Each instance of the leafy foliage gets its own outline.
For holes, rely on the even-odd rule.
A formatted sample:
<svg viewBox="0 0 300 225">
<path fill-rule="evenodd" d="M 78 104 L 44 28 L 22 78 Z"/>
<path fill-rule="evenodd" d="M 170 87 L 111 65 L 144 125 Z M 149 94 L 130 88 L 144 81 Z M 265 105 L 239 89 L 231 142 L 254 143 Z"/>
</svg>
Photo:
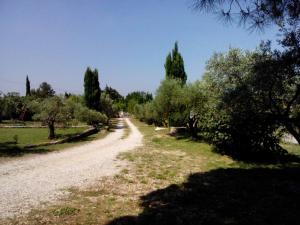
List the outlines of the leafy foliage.
<svg viewBox="0 0 300 225">
<path fill-rule="evenodd" d="M 109 124 L 111 118 L 119 116 L 117 115 L 119 110 L 115 104 L 114 106 L 114 102 L 111 98 L 109 94 L 104 93 L 104 94 L 101 95 L 101 100 L 102 112 L 106 115 L 107 121 L 106 119 L 106 124 Z"/>
<path fill-rule="evenodd" d="M 204 10 L 209 12 L 218 13 L 227 23 L 232 21 L 236 22 L 240 25 L 247 25 L 251 29 L 259 28 L 260 29 L 271 24 L 275 24 L 280 27 L 284 27 L 288 25 L 292 27 L 298 25 L 299 21 L 300 9 L 298 1 L 290 0 L 283 0 L 279 1 L 267 0 L 245 1 L 235 0 L 226 0 L 222 1 L 216 0 L 193 0 L 194 9 L 202 11 Z"/>
<path fill-rule="evenodd" d="M 147 102 L 151 101 L 153 98 L 151 93 L 139 91 L 135 91 L 128 94 L 125 99 L 127 111 L 130 113 L 134 113 L 134 109 L 137 104 L 145 104 Z"/>
<path fill-rule="evenodd" d="M 55 95 L 55 91 L 53 89 L 51 85 L 46 82 L 42 82 L 39 87 L 39 88 L 35 90 L 36 89 L 33 89 L 30 91 L 31 95 L 35 97 L 36 98 L 46 98 L 53 97 Z"/>
<path fill-rule="evenodd" d="M 97 69 L 96 69 L 93 71 L 88 67 L 85 73 L 84 78 L 84 95 L 85 103 L 88 108 L 96 110 L 100 110 L 100 97 L 101 93 Z"/>
<path fill-rule="evenodd" d="M 178 50 L 178 43 L 176 42 L 173 51 L 172 49 L 172 53 L 169 53 L 166 59 L 165 67 L 166 73 L 166 78 L 177 79 L 178 79 L 183 83 L 181 84 L 185 84 L 187 79 L 187 76 L 185 72 L 184 66 L 184 62 L 182 57 Z"/>
<path fill-rule="evenodd" d="M 87 107 L 81 106 L 77 108 L 77 109 L 75 112 L 75 118 L 79 120 L 95 127 L 99 126 L 99 124 L 103 124 L 106 123 L 107 119 L 107 117 L 101 113 L 95 110 L 88 109 Z"/>
<path fill-rule="evenodd" d="M 31 95 L 30 86 L 30 82 L 28 76 L 26 76 L 26 96 L 30 96 Z"/>
<path fill-rule="evenodd" d="M 62 123 L 66 122 L 68 118 L 68 114 L 65 106 L 63 103 L 62 99 L 56 96 L 53 97 L 44 99 L 40 102 L 32 102 L 32 106 L 31 106 L 35 112 L 36 113 L 33 118 L 37 120 L 41 121 L 48 126 L 49 130 L 49 139 L 51 139 L 55 138 L 55 123 L 59 123 L 58 122 Z"/>
</svg>

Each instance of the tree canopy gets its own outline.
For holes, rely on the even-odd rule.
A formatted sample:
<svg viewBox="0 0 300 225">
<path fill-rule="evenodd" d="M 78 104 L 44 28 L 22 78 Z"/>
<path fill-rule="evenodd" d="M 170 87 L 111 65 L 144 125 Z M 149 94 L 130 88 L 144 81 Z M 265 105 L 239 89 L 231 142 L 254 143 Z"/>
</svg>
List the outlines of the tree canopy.
<svg viewBox="0 0 300 225">
<path fill-rule="evenodd" d="M 30 86 L 30 82 L 27 74 L 26 79 L 26 96 L 30 96 L 31 94 Z"/>
<path fill-rule="evenodd" d="M 84 78 L 84 95 L 85 103 L 88 108 L 96 110 L 100 110 L 100 98 L 101 92 L 100 87 L 98 74 L 98 70 L 96 69 L 92 70 L 88 67 L 85 73 Z"/>
<path fill-rule="evenodd" d="M 295 0 L 282 0 L 278 1 L 270 0 L 248 0 L 244 1 L 238 0 L 226 0 L 222 1 L 218 0 L 193 0 L 193 7 L 197 10 L 210 12 L 217 13 L 221 16 L 221 18 L 228 22 L 235 22 L 240 25 L 244 25 L 251 29 L 257 28 L 261 29 L 271 24 L 275 24 L 280 27 L 284 27 L 289 26 L 291 27 L 299 25 L 300 13 L 299 1 Z"/>
<path fill-rule="evenodd" d="M 39 98 L 46 98 L 53 97 L 55 94 L 55 92 L 50 84 L 46 82 L 42 82 L 39 87 L 35 90 L 36 89 L 33 89 L 30 91 L 32 96 Z"/>
<path fill-rule="evenodd" d="M 165 66 L 166 78 L 177 79 L 178 79 L 183 83 L 181 84 L 185 84 L 187 79 L 187 76 L 185 72 L 184 66 L 184 62 L 182 57 L 178 49 L 178 44 L 176 41 L 175 44 L 174 48 L 171 53 L 170 52 L 166 58 Z"/>
</svg>

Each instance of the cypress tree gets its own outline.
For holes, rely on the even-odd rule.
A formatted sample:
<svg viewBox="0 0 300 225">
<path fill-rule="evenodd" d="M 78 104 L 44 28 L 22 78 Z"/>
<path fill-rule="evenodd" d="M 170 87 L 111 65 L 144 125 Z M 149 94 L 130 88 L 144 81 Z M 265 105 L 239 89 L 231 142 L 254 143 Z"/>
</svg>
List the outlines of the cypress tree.
<svg viewBox="0 0 300 225">
<path fill-rule="evenodd" d="M 100 87 L 98 74 L 98 70 L 96 69 L 93 71 L 88 67 L 85 73 L 84 78 L 84 95 L 85 103 L 87 107 L 96 110 L 100 110 L 100 96 L 101 92 Z"/>
<path fill-rule="evenodd" d="M 26 96 L 30 96 L 31 95 L 30 88 L 30 82 L 27 74 L 26 79 Z"/>
<path fill-rule="evenodd" d="M 166 78 L 171 78 L 172 76 L 172 57 L 171 53 L 169 53 L 166 59 L 165 68 L 166 74 Z"/>
<path fill-rule="evenodd" d="M 184 61 L 181 55 L 178 50 L 178 44 L 176 41 L 175 44 L 173 51 L 172 49 L 172 53 L 169 53 L 166 59 L 165 67 L 166 73 L 166 78 L 169 78 L 178 79 L 182 81 L 182 84 L 185 84 L 187 79 L 187 76 L 185 72 L 184 65 Z"/>
</svg>

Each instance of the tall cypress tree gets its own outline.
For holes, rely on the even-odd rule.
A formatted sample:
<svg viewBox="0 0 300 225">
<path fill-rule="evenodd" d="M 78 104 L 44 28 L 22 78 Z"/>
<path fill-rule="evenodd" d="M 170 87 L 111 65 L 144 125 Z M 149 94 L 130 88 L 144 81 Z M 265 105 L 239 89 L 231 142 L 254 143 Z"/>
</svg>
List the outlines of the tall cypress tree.
<svg viewBox="0 0 300 225">
<path fill-rule="evenodd" d="M 184 61 L 181 55 L 178 50 L 178 44 L 176 41 L 175 44 L 173 51 L 172 49 L 172 53 L 169 53 L 166 59 L 165 67 L 166 73 L 166 78 L 169 78 L 178 79 L 182 81 L 182 84 L 185 84 L 187 79 L 187 76 L 185 72 L 184 65 Z"/>
<path fill-rule="evenodd" d="M 100 110 L 100 98 L 101 92 L 100 87 L 98 74 L 98 70 L 96 69 L 93 71 L 88 67 L 85 73 L 84 78 L 84 97 L 86 106 L 89 108 L 97 110 Z"/>
<path fill-rule="evenodd" d="M 30 86 L 30 82 L 27 74 L 26 79 L 26 96 L 30 96 L 31 95 Z"/>
</svg>

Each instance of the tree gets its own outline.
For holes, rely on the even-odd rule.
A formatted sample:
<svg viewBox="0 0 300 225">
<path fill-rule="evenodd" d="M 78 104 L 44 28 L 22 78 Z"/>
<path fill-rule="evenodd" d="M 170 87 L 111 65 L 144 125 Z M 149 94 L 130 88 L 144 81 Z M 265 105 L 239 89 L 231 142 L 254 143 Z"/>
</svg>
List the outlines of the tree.
<svg viewBox="0 0 300 225">
<path fill-rule="evenodd" d="M 107 119 L 106 124 L 109 125 L 110 123 L 111 118 L 116 117 L 118 113 L 118 108 L 114 105 L 114 101 L 111 99 L 109 94 L 105 93 L 101 95 L 101 100 L 102 112 L 106 115 Z M 109 129 L 109 126 L 108 127 Z"/>
<path fill-rule="evenodd" d="M 81 105 L 77 105 L 75 112 L 74 110 L 74 115 L 76 119 L 80 121 L 85 122 L 89 125 L 91 125 L 97 128 L 100 124 L 102 124 L 106 123 L 107 119 L 107 117 L 103 114 L 95 110 L 89 109 L 86 107 Z"/>
<path fill-rule="evenodd" d="M 30 90 L 31 90 L 30 87 L 30 82 L 27 74 L 26 79 L 26 96 L 30 96 L 31 95 Z"/>
<path fill-rule="evenodd" d="M 24 105 L 24 100 L 20 95 L 19 93 L 15 92 L 10 92 L 3 96 L 2 115 L 3 119 L 19 119 Z"/>
<path fill-rule="evenodd" d="M 187 79 L 187 76 L 185 72 L 184 66 L 184 62 L 182 57 L 178 50 L 178 44 L 176 41 L 175 44 L 173 51 L 172 49 L 172 53 L 169 53 L 166 59 L 165 68 L 166 74 L 166 78 L 178 79 L 183 83 L 181 84 L 185 84 Z"/>
<path fill-rule="evenodd" d="M 266 100 L 268 94 L 267 90 L 261 89 L 254 77 L 258 77 L 255 71 L 255 66 L 261 54 L 260 50 L 253 52 L 243 52 L 237 49 L 230 49 L 228 53 L 215 55 L 208 63 L 207 70 L 204 80 L 207 93 L 209 97 L 206 112 L 206 121 L 201 121 L 204 133 L 207 139 L 216 145 L 218 150 L 236 157 L 255 157 L 270 156 L 269 153 L 283 153 L 281 146 L 279 144 L 281 134 L 281 124 L 274 119 L 274 115 L 270 111 L 270 106 Z"/>
<path fill-rule="evenodd" d="M 61 98 L 55 96 L 53 97 L 46 98 L 41 101 L 42 102 L 36 102 L 38 101 L 32 102 L 31 106 L 33 110 L 36 114 L 33 117 L 33 119 L 40 121 L 47 125 L 49 130 L 49 134 L 48 138 L 50 139 L 54 139 L 55 137 L 55 124 L 59 122 L 63 123 L 67 121 L 68 119 L 68 114 L 65 106 Z"/>
<path fill-rule="evenodd" d="M 253 75 L 249 81 L 249 84 L 255 93 L 259 93 L 259 96 L 256 97 L 261 105 L 263 104 L 267 106 L 266 111 L 274 121 L 285 127 L 288 132 L 293 135 L 296 140 L 300 143 L 300 79 L 300 74 L 299 70 L 300 62 L 299 58 L 300 56 L 299 50 L 300 46 L 300 31 L 292 35 L 287 36 L 282 42 L 284 49 L 282 52 L 276 51 L 271 51 L 270 44 L 268 43 L 262 46 L 261 53 L 255 55 L 255 62 L 253 70 Z"/>
<path fill-rule="evenodd" d="M 85 122 L 89 125 L 91 125 L 95 127 L 98 127 L 101 123 L 105 123 L 107 119 L 106 116 L 99 112 L 95 110 L 90 109 L 85 106 L 84 105 L 84 100 L 82 96 L 78 95 L 72 95 L 67 98 L 65 98 L 64 104 L 65 104 L 67 119 L 72 120 L 70 119 L 77 121 Z"/>
<path fill-rule="evenodd" d="M 112 100 L 115 101 L 122 101 L 124 99 L 122 95 L 115 89 L 106 85 L 106 86 L 103 92 L 109 95 Z"/>
<path fill-rule="evenodd" d="M 1 92 L 0 93 L 0 122 L 2 122 L 3 113 L 4 105 L 4 99 Z"/>
<path fill-rule="evenodd" d="M 125 98 L 115 89 L 111 87 L 107 86 L 106 86 L 103 92 L 103 94 L 107 94 L 113 102 L 113 104 L 117 111 L 122 111 L 126 109 L 126 105 Z"/>
<path fill-rule="evenodd" d="M 134 108 L 136 104 L 145 104 L 147 102 L 151 101 L 153 98 L 152 94 L 147 92 L 139 91 L 135 91 L 128 94 L 125 99 L 127 111 L 131 113 L 134 113 Z"/>
<path fill-rule="evenodd" d="M 96 69 L 93 71 L 88 67 L 85 73 L 84 78 L 84 95 L 85 103 L 88 108 L 96 110 L 100 110 L 100 97 L 101 93 L 98 75 L 98 70 Z"/>
<path fill-rule="evenodd" d="M 247 1 L 229 0 L 222 1 L 208 0 L 194 0 L 194 5 L 196 9 L 210 11 L 221 11 L 222 16 L 227 20 L 231 21 L 236 12 L 240 24 L 248 25 L 251 28 L 262 28 L 270 24 L 276 24 L 280 29 L 283 38 L 278 42 L 283 46 L 283 51 L 272 51 L 269 44 L 262 49 L 262 53 L 256 55 L 255 62 L 253 62 L 252 75 L 248 78 L 244 88 L 239 89 L 244 91 L 251 90 L 251 95 L 257 104 L 262 108 L 258 108 L 265 116 L 268 111 L 269 116 L 276 124 L 280 124 L 286 128 L 300 144 L 299 103 L 300 88 L 299 79 L 299 67 L 300 31 L 299 27 L 300 17 L 300 12 L 299 1 L 287 0 L 276 1 L 270 0 Z"/>
<path fill-rule="evenodd" d="M 182 124 L 182 118 L 183 118 L 182 114 L 185 110 L 182 110 L 183 103 L 182 105 L 179 99 L 180 99 L 182 95 L 182 86 L 181 81 L 180 81 L 176 79 L 166 79 L 161 82 L 160 86 L 157 91 L 155 99 L 154 99 L 157 112 L 162 118 L 164 122 L 164 124 L 168 126 Z"/>
<path fill-rule="evenodd" d="M 275 24 L 282 28 L 288 26 L 293 27 L 298 25 L 300 17 L 299 18 L 300 12 L 299 1 L 293 0 L 279 0 L 281 1 L 267 0 L 244 1 L 238 0 L 226 0 L 222 1 L 216 0 L 193 0 L 194 8 L 197 10 L 218 13 L 228 22 L 234 21 L 241 25 L 247 25 L 251 29 L 257 28 L 261 29 L 266 26 L 271 24 Z"/>
<path fill-rule="evenodd" d="M 53 89 L 51 85 L 46 82 L 42 82 L 39 87 L 39 88 L 35 90 L 33 88 L 31 91 L 31 95 L 38 98 L 46 98 L 53 97 L 55 95 L 55 91 Z"/>
<path fill-rule="evenodd" d="M 183 89 L 183 93 L 181 97 L 181 100 L 184 105 L 186 110 L 185 114 L 187 118 L 186 117 L 186 122 L 189 129 L 191 135 L 196 138 L 197 136 L 197 131 L 199 122 L 202 121 L 207 111 L 207 95 L 205 95 L 204 90 L 203 83 L 199 81 L 186 85 Z"/>
</svg>

